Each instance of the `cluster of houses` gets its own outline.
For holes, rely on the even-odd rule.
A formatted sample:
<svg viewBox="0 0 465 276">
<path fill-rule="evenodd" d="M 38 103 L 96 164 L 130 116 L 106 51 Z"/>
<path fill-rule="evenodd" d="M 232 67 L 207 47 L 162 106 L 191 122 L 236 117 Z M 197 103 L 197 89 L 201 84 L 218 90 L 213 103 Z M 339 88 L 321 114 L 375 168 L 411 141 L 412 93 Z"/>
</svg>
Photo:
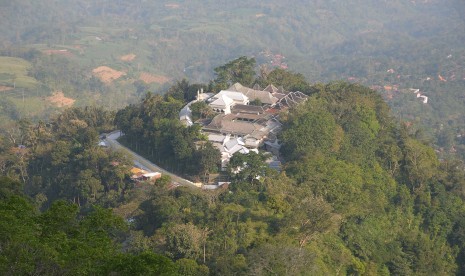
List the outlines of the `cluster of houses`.
<svg viewBox="0 0 465 276">
<path fill-rule="evenodd" d="M 274 159 L 269 162 L 278 167 L 276 164 L 278 162 L 280 145 L 277 139 L 277 135 L 281 130 L 281 124 L 278 119 L 278 115 L 281 110 L 290 108 L 306 100 L 307 96 L 300 92 L 289 92 L 269 84 L 264 90 L 257 85 L 252 88 L 245 87 L 237 82 L 226 90 L 223 90 L 216 94 L 199 92 L 196 99 L 188 104 L 180 111 L 179 116 L 180 120 L 188 126 L 197 123 L 202 124 L 202 132 L 207 136 L 209 141 L 221 152 L 221 159 L 222 167 L 225 168 L 233 154 L 239 152 L 243 154 L 247 154 L 251 151 L 258 152 L 258 148 L 264 148 L 273 154 Z M 207 103 L 216 114 L 214 118 L 210 120 L 201 120 L 193 123 L 190 105 L 199 101 L 203 101 Z"/>
</svg>

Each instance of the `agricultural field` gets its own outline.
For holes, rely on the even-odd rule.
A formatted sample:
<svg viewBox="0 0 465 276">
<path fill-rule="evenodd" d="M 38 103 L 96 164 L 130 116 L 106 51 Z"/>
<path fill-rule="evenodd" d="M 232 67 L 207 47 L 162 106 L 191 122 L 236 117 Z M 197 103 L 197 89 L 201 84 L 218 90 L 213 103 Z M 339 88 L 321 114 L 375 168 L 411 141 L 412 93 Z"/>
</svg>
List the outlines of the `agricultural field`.
<svg viewBox="0 0 465 276">
<path fill-rule="evenodd" d="M 25 60 L 20 58 L 10 57 L 0 57 L 0 91 L 12 90 L 8 88 L 33 88 L 37 86 L 37 80 L 29 76 L 28 75 L 28 71 L 32 66 L 29 62 Z"/>
<path fill-rule="evenodd" d="M 33 65 L 28 61 L 21 58 L 0 56 L 0 127 L 4 127 L 5 125 L 23 117 L 36 118 L 43 118 L 47 116 L 51 110 L 48 110 L 41 95 L 43 93 L 42 88 L 38 80 L 28 75 Z"/>
<path fill-rule="evenodd" d="M 148 84 L 154 83 L 163 84 L 164 84 L 171 80 L 170 79 L 164 76 L 158 75 L 154 75 L 146 72 L 142 72 L 139 79 Z"/>
</svg>

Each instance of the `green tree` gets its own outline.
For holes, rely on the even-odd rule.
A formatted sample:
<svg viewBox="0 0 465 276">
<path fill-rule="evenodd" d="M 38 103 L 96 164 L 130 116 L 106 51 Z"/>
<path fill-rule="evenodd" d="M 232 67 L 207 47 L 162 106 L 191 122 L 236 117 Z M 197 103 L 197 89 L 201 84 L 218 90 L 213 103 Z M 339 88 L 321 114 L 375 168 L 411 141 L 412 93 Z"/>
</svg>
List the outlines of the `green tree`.
<svg viewBox="0 0 465 276">
<path fill-rule="evenodd" d="M 209 275 L 209 271 L 208 266 L 196 264 L 198 263 L 191 259 L 180 259 L 176 261 L 176 265 L 178 266 L 178 273 L 179 275 L 192 276 L 204 276 Z"/>
<path fill-rule="evenodd" d="M 264 179 L 270 169 L 266 163 L 267 155 L 263 153 L 250 152 L 247 154 L 243 154 L 237 151 L 233 156 L 227 166 L 227 170 L 231 178 L 236 180 L 239 182 L 245 182 L 250 183 L 259 182 Z"/>
<path fill-rule="evenodd" d="M 255 70 L 256 62 L 254 58 L 248 58 L 243 56 L 222 66 L 220 66 L 214 69 L 216 76 L 215 83 L 217 91 L 218 90 L 226 89 L 231 85 L 238 82 L 246 86 L 252 86 L 255 80 L 255 76 L 256 74 Z"/>
<path fill-rule="evenodd" d="M 336 229 L 339 224 L 340 217 L 333 213 L 332 207 L 322 198 L 307 197 L 295 203 L 287 218 L 286 217 L 283 224 L 290 229 L 291 235 L 295 233 L 300 247 L 304 247 L 307 243 L 317 235 L 324 233 L 327 231 Z"/>
<path fill-rule="evenodd" d="M 202 230 L 193 224 L 190 223 L 186 224 L 180 224 L 174 225 L 168 229 L 166 236 L 166 246 L 169 254 L 176 259 L 185 258 L 197 260 L 195 259 L 200 259 L 202 252 L 202 247 L 204 235 L 202 234 Z"/>
<path fill-rule="evenodd" d="M 269 242 L 271 243 L 264 244 L 254 248 L 250 252 L 248 258 L 248 273 L 255 275 L 307 275 L 318 274 L 318 266 L 315 262 L 315 256 L 306 250 L 301 248 L 286 244 L 276 244 Z"/>
<path fill-rule="evenodd" d="M 205 176 L 210 173 L 214 173 L 218 171 L 219 164 L 220 162 L 221 154 L 219 150 L 213 146 L 211 142 L 208 142 L 203 145 L 197 150 L 193 160 L 197 160 L 198 164 L 198 174 Z"/>
<path fill-rule="evenodd" d="M 258 80 L 261 86 L 265 87 L 271 84 L 275 86 L 281 86 L 287 91 L 299 91 L 309 95 L 312 91 L 310 84 L 308 83 L 303 75 L 299 73 L 295 73 L 279 68 L 275 68 L 270 72 L 266 74 L 261 76 Z"/>
<path fill-rule="evenodd" d="M 298 108 L 294 111 L 284 120 L 284 124 L 282 132 L 279 137 L 283 145 L 280 151 L 286 159 L 291 160 L 300 158 L 304 156 L 310 156 L 317 152 L 321 152 L 327 154 L 338 148 L 338 144 L 342 139 L 343 134 L 338 127 L 332 115 L 327 110 L 323 109 L 324 103 L 320 100 L 313 98 L 304 105 Z"/>
<path fill-rule="evenodd" d="M 205 102 L 203 101 L 198 101 L 200 102 L 196 102 L 189 106 L 192 112 L 193 121 L 195 121 L 199 119 L 210 118 L 212 118 L 215 114 L 211 107 Z"/>
<path fill-rule="evenodd" d="M 203 84 L 191 84 L 185 79 L 180 80 L 182 81 L 178 81 L 167 90 L 165 97 L 172 97 L 177 100 L 187 103 L 192 101 L 196 99 L 197 95 L 197 93 L 201 91 L 202 90 L 207 90 L 207 86 Z"/>
<path fill-rule="evenodd" d="M 171 260 L 168 257 L 148 251 L 145 251 L 137 255 L 125 254 L 118 254 L 113 257 L 107 262 L 105 267 L 99 272 L 106 275 L 136 275 L 140 276 L 147 275 L 161 275 L 165 276 L 174 275 L 180 275 L 177 271 L 178 269 L 176 264 Z"/>
<path fill-rule="evenodd" d="M 93 176 L 93 171 L 88 169 L 80 172 L 78 176 L 77 183 L 77 188 L 79 192 L 78 199 L 78 203 L 82 200 L 88 201 L 89 203 L 93 203 L 97 201 L 97 196 L 100 195 L 104 188 L 99 179 Z"/>
<path fill-rule="evenodd" d="M 427 181 L 433 177 L 436 174 L 439 163 L 433 149 L 427 146 L 416 140 L 412 139 L 408 139 L 405 143 L 405 167 L 408 179 L 410 181 L 412 190 L 422 190 Z"/>
<path fill-rule="evenodd" d="M 96 207 L 86 215 L 79 215 L 79 206 L 62 201 L 55 201 L 48 210 L 41 214 L 35 210 L 30 200 L 22 194 L 15 194 L 16 192 L 9 193 L 3 193 L 5 197 L 0 198 L 0 213 L 2 217 L 0 224 L 0 245 L 2 249 L 0 253 L 0 274 L 5 275 L 18 275 L 32 274 L 55 275 L 71 274 L 78 275 L 99 274 L 105 265 L 119 250 L 117 240 L 126 229 L 122 219 L 113 215 L 112 211 Z M 0 180 L 0 187 L 9 187 L 8 181 Z"/>
</svg>

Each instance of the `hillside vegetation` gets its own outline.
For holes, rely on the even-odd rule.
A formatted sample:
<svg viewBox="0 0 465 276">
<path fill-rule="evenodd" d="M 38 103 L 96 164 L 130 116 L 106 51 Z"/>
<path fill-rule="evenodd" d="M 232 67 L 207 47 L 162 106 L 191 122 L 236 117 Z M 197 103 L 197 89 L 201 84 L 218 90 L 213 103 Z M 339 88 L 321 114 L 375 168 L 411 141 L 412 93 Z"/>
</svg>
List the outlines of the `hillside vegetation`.
<svg viewBox="0 0 465 276">
<path fill-rule="evenodd" d="M 458 162 L 447 160 L 439 161 L 434 151 L 415 129 L 393 119 L 388 106 L 377 92 L 365 86 L 340 81 L 311 85 L 301 75 L 277 69 L 265 76 L 254 76 L 250 64 L 254 59 L 240 58 L 216 69 L 217 78 L 207 86 L 181 81 L 169 88 L 164 96 L 147 94 L 142 101 L 113 113 L 99 108 L 71 108 L 49 121 L 35 124 L 23 120 L 0 140 L 0 167 L 2 174 L 10 177 L 0 179 L 1 238 L 0 267 L 1 274 L 45 274 L 167 275 L 333 275 L 338 274 L 361 275 L 460 275 L 464 273 L 465 234 L 465 173 Z M 254 83 L 283 85 L 287 88 L 300 87 L 309 97 L 307 101 L 279 115 L 283 129 L 279 137 L 282 142 L 281 153 L 284 163 L 281 172 L 268 168 L 263 153 L 234 154 L 226 171 L 231 181 L 228 187 L 212 191 L 172 186 L 169 178 L 163 177 L 154 184 L 135 185 L 129 181 L 130 162 L 122 155 L 97 146 L 98 133 L 114 129 L 114 123 L 127 128 L 127 143 L 137 150 L 180 171 L 203 174 L 205 156 L 220 159 L 194 143 L 203 139 L 197 126 L 186 127 L 175 122 L 177 110 L 191 99 L 199 87 L 214 89 L 232 82 Z M 106 210 L 96 206 L 109 207 L 126 219 L 127 224 Z M 152 142 L 143 145 L 144 139 Z"/>
</svg>

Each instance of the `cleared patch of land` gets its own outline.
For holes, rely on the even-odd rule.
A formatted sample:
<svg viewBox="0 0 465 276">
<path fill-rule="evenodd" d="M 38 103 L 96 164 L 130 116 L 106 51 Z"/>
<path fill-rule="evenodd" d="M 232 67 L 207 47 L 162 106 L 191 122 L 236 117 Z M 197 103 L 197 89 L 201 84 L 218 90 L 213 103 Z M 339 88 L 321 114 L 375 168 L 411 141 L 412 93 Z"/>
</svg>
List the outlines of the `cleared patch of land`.
<svg viewBox="0 0 465 276">
<path fill-rule="evenodd" d="M 131 54 L 125 55 L 120 57 L 121 60 L 124 61 L 131 61 L 135 59 L 136 57 L 136 55 L 132 53 Z"/>
<path fill-rule="evenodd" d="M 72 53 L 66 49 L 46 49 L 48 50 L 43 50 L 42 52 L 47 55 L 59 55 L 67 57 L 71 57 L 72 55 Z"/>
<path fill-rule="evenodd" d="M 165 7 L 172 9 L 176 9 L 180 8 L 180 4 L 172 3 L 167 3 L 169 4 L 165 4 Z"/>
<path fill-rule="evenodd" d="M 119 71 L 116 70 L 106 66 L 101 66 L 96 68 L 92 71 L 94 75 L 100 79 L 104 83 L 108 84 L 122 76 L 126 75 L 126 73 Z"/>
<path fill-rule="evenodd" d="M 139 79 L 143 81 L 148 84 L 152 83 L 156 83 L 163 84 L 169 81 L 170 80 L 168 77 L 159 75 L 154 75 L 146 72 L 142 72 L 139 78 Z"/>
<path fill-rule="evenodd" d="M 62 91 L 57 91 L 53 93 L 52 96 L 46 98 L 46 100 L 58 107 L 66 107 L 74 105 L 75 99 L 70 98 L 66 97 Z"/>
<path fill-rule="evenodd" d="M 14 87 L 4 86 L 0 85 L 0 91 L 6 91 L 14 89 L 12 88 Z"/>
</svg>

